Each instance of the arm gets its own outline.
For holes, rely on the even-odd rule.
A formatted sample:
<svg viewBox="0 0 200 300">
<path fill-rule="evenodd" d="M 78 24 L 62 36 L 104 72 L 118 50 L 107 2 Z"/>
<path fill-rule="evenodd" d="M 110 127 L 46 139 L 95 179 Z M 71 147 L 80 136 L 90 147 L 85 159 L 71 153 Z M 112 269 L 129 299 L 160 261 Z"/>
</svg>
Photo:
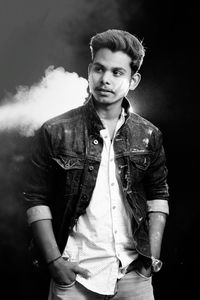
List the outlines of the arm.
<svg viewBox="0 0 200 300">
<path fill-rule="evenodd" d="M 150 247 L 152 256 L 159 259 L 160 257 L 162 240 L 165 226 L 166 222 L 167 215 L 165 213 L 159 212 L 150 212 L 149 215 L 149 233 Z"/>
<path fill-rule="evenodd" d="M 169 213 L 168 201 L 169 195 L 167 180 L 167 175 L 168 171 L 166 167 L 166 159 L 164 149 L 162 143 L 162 135 L 159 134 L 158 139 L 156 139 L 157 143 L 155 154 L 150 166 L 146 174 L 145 183 L 148 201 L 147 202 L 148 212 L 149 232 L 149 236 L 150 248 L 151 256 L 157 259 L 160 258 L 162 242 L 167 216 Z"/>
<path fill-rule="evenodd" d="M 166 222 L 167 214 L 162 212 L 157 211 L 159 212 L 151 212 L 148 214 L 149 222 L 149 233 L 150 249 L 152 257 L 159 259 L 160 257 L 162 241 L 165 226 Z M 138 266 L 138 272 L 143 275 L 147 277 L 151 276 L 152 269 L 150 265 L 148 264 L 142 264 Z"/>
<path fill-rule="evenodd" d="M 61 256 L 53 231 L 52 226 L 52 221 L 49 219 L 45 219 L 41 220 L 38 220 L 32 223 L 31 222 L 31 227 L 33 234 L 35 242 L 41 252 L 42 256 L 47 264 L 58 257 Z"/>
<path fill-rule="evenodd" d="M 25 181 L 24 194 L 25 205 L 27 212 L 27 218 L 32 230 L 34 241 L 43 258 L 52 277 L 57 283 L 62 283 L 69 284 L 75 280 L 76 274 L 80 274 L 85 277 L 87 275 L 87 271 L 79 267 L 77 263 L 73 263 L 65 260 L 62 257 L 55 238 L 52 226 L 52 218 L 55 217 L 51 215 L 50 206 L 51 198 L 53 194 L 52 189 L 54 185 L 52 180 L 53 170 L 51 166 L 52 148 L 51 144 L 52 135 L 47 131 L 48 127 L 44 126 L 43 125 L 36 135 L 33 144 L 33 150 L 29 160 Z"/>
<path fill-rule="evenodd" d="M 78 266 L 78 262 L 71 262 L 63 259 L 59 250 L 53 231 L 52 225 L 52 221 L 48 219 L 43 219 L 33 222 L 31 225 L 31 227 L 35 241 L 44 258 L 44 259 L 47 264 L 50 273 L 52 277 L 57 283 L 64 284 L 70 284 L 75 281 L 76 275 L 77 273 L 86 278 L 90 277 L 87 270 L 82 268 Z"/>
</svg>

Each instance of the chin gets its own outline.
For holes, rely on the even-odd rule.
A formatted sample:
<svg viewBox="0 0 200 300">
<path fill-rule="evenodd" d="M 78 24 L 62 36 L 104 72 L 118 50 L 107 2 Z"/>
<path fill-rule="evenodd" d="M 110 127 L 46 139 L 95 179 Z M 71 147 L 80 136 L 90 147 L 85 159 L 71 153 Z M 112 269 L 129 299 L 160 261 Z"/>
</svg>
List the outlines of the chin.
<svg viewBox="0 0 200 300">
<path fill-rule="evenodd" d="M 113 101 L 108 97 L 104 96 L 94 95 L 94 99 L 95 98 L 97 102 L 106 103 L 110 103 Z"/>
<path fill-rule="evenodd" d="M 115 102 L 108 99 L 102 98 L 101 99 L 97 99 L 97 102 L 107 105 L 113 104 Z"/>
</svg>

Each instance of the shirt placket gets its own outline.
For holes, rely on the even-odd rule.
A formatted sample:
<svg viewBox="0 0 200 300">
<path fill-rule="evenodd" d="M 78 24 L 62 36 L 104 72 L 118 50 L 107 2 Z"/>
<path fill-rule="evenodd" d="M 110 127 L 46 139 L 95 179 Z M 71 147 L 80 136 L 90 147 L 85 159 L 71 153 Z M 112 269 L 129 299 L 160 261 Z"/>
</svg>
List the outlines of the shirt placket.
<svg viewBox="0 0 200 300">
<path fill-rule="evenodd" d="M 114 244 L 116 257 L 119 259 L 120 259 L 120 253 L 117 248 L 116 246 L 118 243 L 119 236 L 120 232 L 120 230 L 119 226 L 120 226 L 117 212 L 119 209 L 119 205 L 120 201 L 119 196 L 120 194 L 118 184 L 116 177 L 116 173 L 114 157 L 113 145 L 111 143 L 110 147 L 109 158 L 109 181 L 110 195 L 111 215 L 113 232 Z"/>
<path fill-rule="evenodd" d="M 109 137 L 109 133 L 107 129 L 105 129 L 102 134 L 103 139 L 105 144 L 105 150 L 107 153 L 106 158 L 107 156 L 107 177 L 109 189 L 110 209 L 110 215 L 109 217 L 111 221 L 112 226 L 113 238 L 113 250 L 116 256 L 116 263 L 112 264 L 110 271 L 110 276 L 108 277 L 107 284 L 109 290 L 112 286 L 114 290 L 116 279 L 118 275 L 118 261 L 116 252 L 115 239 L 115 235 L 116 235 L 118 231 L 117 227 L 117 223 L 115 211 L 117 207 L 117 203 L 115 203 L 117 194 L 117 184 L 115 176 L 115 170 L 114 153 L 112 145 Z"/>
</svg>

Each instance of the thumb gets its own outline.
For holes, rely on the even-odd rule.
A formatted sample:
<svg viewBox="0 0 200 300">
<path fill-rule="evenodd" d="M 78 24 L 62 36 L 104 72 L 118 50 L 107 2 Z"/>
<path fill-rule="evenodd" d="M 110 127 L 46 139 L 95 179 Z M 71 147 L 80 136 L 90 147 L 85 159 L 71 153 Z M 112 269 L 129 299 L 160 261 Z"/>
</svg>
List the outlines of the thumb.
<svg viewBox="0 0 200 300">
<path fill-rule="evenodd" d="M 88 270 L 78 266 L 76 266 L 75 271 L 74 269 L 75 273 L 76 273 L 83 277 L 87 279 L 92 276 L 91 275 L 91 274 Z"/>
</svg>

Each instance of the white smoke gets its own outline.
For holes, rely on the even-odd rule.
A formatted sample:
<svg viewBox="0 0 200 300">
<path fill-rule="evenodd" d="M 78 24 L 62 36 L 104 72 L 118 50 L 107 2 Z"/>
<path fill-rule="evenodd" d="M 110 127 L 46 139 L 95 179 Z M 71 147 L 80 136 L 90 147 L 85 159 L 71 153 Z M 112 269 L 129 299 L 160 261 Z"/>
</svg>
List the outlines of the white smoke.
<svg viewBox="0 0 200 300">
<path fill-rule="evenodd" d="M 4 104 L 0 106 L 0 131 L 4 131 L 17 130 L 22 136 L 32 136 L 37 129 L 47 120 L 66 111 L 77 107 L 83 104 L 88 94 L 87 90 L 88 86 L 88 82 L 85 78 L 79 77 L 77 73 L 71 73 L 66 71 L 61 67 L 54 69 L 54 66 L 49 66 L 45 72 L 45 75 L 40 82 L 29 87 L 25 86 L 19 86 L 17 89 L 17 93 L 8 99 L 4 99 Z"/>
</svg>

